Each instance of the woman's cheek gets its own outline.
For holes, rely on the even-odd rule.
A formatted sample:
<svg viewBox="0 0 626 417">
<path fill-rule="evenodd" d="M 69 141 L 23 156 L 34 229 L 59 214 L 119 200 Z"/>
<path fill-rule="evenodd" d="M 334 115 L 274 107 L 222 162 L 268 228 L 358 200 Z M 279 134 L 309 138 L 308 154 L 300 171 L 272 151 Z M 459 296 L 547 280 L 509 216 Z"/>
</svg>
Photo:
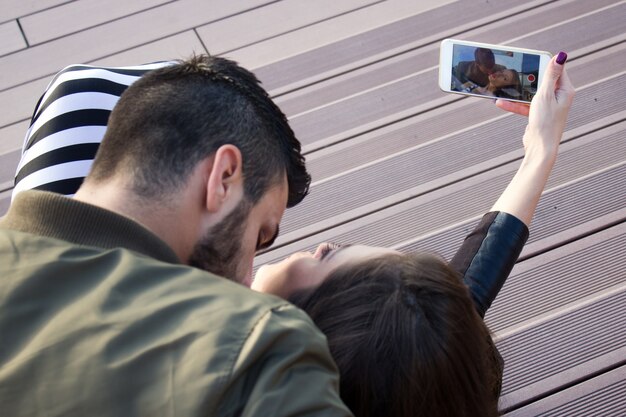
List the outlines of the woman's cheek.
<svg viewBox="0 0 626 417">
<path fill-rule="evenodd" d="M 275 294 L 276 293 L 275 288 L 279 288 L 283 285 L 282 281 L 284 281 L 285 277 L 281 272 L 278 264 L 276 265 L 265 265 L 260 267 L 257 271 L 251 286 L 252 289 L 256 291 Z"/>
<path fill-rule="evenodd" d="M 300 259 L 290 264 L 286 272 L 289 287 L 291 291 L 314 287 L 320 285 L 328 274 L 328 269 L 326 265 L 314 259 Z"/>
<path fill-rule="evenodd" d="M 303 256 L 295 255 L 276 264 L 264 265 L 258 269 L 254 280 L 251 286 L 253 290 L 276 295 L 286 298 L 291 295 L 295 291 L 319 285 L 323 280 L 327 274 L 324 266 L 316 259 L 309 256 Z"/>
</svg>

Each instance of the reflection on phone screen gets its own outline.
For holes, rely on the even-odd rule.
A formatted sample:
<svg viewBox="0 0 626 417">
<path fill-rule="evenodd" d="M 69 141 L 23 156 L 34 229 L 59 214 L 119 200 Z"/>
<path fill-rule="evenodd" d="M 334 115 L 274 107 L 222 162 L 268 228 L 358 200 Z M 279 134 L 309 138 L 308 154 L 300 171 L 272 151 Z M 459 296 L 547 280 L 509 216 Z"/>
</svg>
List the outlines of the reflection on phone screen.
<svg viewBox="0 0 626 417">
<path fill-rule="evenodd" d="M 532 54 L 502 50 L 455 44 L 453 48 L 451 90 L 456 91 L 492 97 L 499 97 L 518 100 L 531 101 L 537 89 L 537 83 L 539 72 L 540 56 Z"/>
</svg>

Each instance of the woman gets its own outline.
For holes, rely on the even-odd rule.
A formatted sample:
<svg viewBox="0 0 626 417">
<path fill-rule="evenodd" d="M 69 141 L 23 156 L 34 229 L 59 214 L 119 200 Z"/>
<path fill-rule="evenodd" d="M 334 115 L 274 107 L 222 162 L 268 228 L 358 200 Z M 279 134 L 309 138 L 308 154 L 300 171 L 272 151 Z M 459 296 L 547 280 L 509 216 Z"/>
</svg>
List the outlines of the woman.
<svg viewBox="0 0 626 417">
<path fill-rule="evenodd" d="M 524 137 L 525 157 L 516 175 L 476 230 L 470 234 L 449 265 L 434 255 L 404 254 L 389 249 L 354 246 L 320 245 L 314 253 L 298 253 L 277 264 L 264 266 L 258 270 L 252 288 L 286 297 L 307 312 L 327 338 L 331 352 L 340 370 L 340 395 L 357 417 L 430 415 L 447 416 L 497 416 L 497 401 L 502 373 L 502 363 L 482 318 L 508 275 L 527 238 L 527 229 L 553 166 L 574 92 L 563 66 L 567 56 L 561 53 L 550 62 L 542 85 L 529 108 L 523 104 L 498 100 L 497 105 L 506 110 L 529 115 L 529 122 Z"/>
<path fill-rule="evenodd" d="M 484 87 L 470 82 L 464 83 L 464 89 L 468 92 L 490 96 L 497 97 L 517 99 L 521 99 L 521 85 L 519 73 L 513 69 L 504 69 L 491 73 L 488 77 L 489 82 Z"/>
</svg>

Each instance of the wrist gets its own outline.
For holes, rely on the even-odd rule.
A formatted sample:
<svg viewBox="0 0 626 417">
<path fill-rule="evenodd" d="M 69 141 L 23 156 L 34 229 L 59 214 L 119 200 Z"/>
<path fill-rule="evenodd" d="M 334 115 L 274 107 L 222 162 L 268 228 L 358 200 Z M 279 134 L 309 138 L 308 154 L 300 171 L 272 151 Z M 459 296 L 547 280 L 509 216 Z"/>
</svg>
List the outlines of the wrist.
<svg viewBox="0 0 626 417">
<path fill-rule="evenodd" d="M 528 179 L 530 183 L 543 189 L 552 170 L 556 161 L 556 152 L 547 152 L 542 150 L 538 150 L 535 152 L 531 151 L 526 153 L 519 168 L 518 174 L 524 178 Z"/>
<path fill-rule="evenodd" d="M 559 141 L 541 138 L 541 137 L 537 135 L 529 136 L 528 131 L 524 137 L 525 159 L 531 161 L 535 161 L 539 163 L 554 161 L 556 158 L 558 153 Z"/>
</svg>

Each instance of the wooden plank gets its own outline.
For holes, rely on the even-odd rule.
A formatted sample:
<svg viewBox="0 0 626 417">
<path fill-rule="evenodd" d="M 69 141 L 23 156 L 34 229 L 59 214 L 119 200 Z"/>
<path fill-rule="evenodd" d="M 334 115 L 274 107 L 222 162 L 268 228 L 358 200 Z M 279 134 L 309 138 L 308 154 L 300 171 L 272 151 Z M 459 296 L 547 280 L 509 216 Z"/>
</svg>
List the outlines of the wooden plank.
<svg viewBox="0 0 626 417">
<path fill-rule="evenodd" d="M 428 112 L 411 119 L 363 136 L 345 143 L 316 152 L 307 157 L 307 163 L 314 179 L 318 181 L 389 155 L 452 133 L 460 126 L 469 126 L 502 116 L 502 112 L 485 100 L 463 100 L 446 106 L 442 111 Z M 159 60 L 164 56 L 174 58 L 184 57 L 195 51 L 201 50 L 202 46 L 192 30 L 178 35 L 171 37 L 100 60 L 94 63 L 98 65 L 125 65 L 142 63 Z M 626 42 L 616 46 L 585 57 L 570 63 L 568 69 L 573 80 L 579 85 L 590 82 L 597 78 L 603 78 L 622 69 L 621 56 L 626 50 Z M 0 116 L 0 126 L 29 118 L 36 102 L 49 80 L 46 78 L 0 93 L 0 100 L 5 110 Z M 595 103 L 596 97 L 579 95 L 576 99 L 577 104 L 586 101 L 591 105 Z M 13 146 L 12 151 L 21 147 L 21 140 L 4 144 Z"/>
<path fill-rule="evenodd" d="M 146 63 L 168 59 L 175 59 L 187 57 L 194 52 L 206 52 L 194 31 L 187 31 L 176 35 L 172 36 L 94 61 L 84 62 L 71 62 L 107 66 L 123 66 Z M 0 127 L 12 124 L 30 118 L 38 99 L 44 91 L 52 76 L 47 76 L 37 80 L 0 92 L 0 105 L 4 110 L 0 115 Z"/>
<path fill-rule="evenodd" d="M 314 50 L 323 45 L 335 43 L 339 40 L 367 33 L 373 29 L 410 16 L 427 12 L 431 9 L 455 2 L 452 0 L 423 0 L 418 2 L 410 0 L 386 0 L 386 1 L 309 26 L 266 41 L 258 42 L 251 46 L 238 49 L 228 54 L 249 68 L 256 68 L 284 60 L 289 57 L 300 55 L 305 51 Z M 340 57 L 321 54 L 323 60 L 332 61 Z M 345 49 L 340 53 L 348 55 L 356 52 L 349 49 Z M 271 81 L 272 69 L 266 69 L 268 81 Z M 368 45 L 360 43 L 356 47 L 361 49 Z M 268 83 L 268 88 L 273 89 L 274 85 Z M 282 68 L 284 64 L 280 64 L 277 69 Z"/>
<path fill-rule="evenodd" d="M 277 98 L 278 105 L 293 117 L 301 113 L 371 89 L 375 86 L 388 83 L 428 69 L 438 64 L 438 43 L 414 49 L 400 55 L 376 62 L 284 95 Z M 508 40 L 530 31 L 551 25 L 558 18 L 567 19 L 596 9 L 596 4 L 581 2 L 557 2 L 530 10 L 495 23 L 459 34 L 453 36 L 493 43 L 504 43 Z M 568 50 L 570 62 L 576 59 L 577 50 Z M 606 0 L 597 5 L 610 4 L 612 0 Z M 589 53 L 594 51 L 584 51 Z"/>
<path fill-rule="evenodd" d="M 322 242 L 355 243 L 376 246 L 391 247 L 409 251 L 420 249 L 436 250 L 449 259 L 480 217 L 489 210 L 518 168 L 519 160 L 438 189 L 433 189 L 412 199 L 400 202 L 366 216 L 326 228 L 321 225 L 309 235 L 298 229 L 280 236 L 274 249 L 258 256 L 255 260 L 256 266 L 277 261 L 295 252 L 312 249 Z M 623 156 L 626 151 L 626 144 L 622 139 L 621 126 L 601 130 L 561 145 L 559 159 L 547 187 L 547 196 L 557 188 L 623 163 Z M 612 202 L 608 204 L 601 215 L 607 214 L 623 208 L 620 204 L 620 192 L 611 194 L 614 190 L 608 188 L 597 202 L 602 202 L 602 198 L 609 198 Z M 556 234 L 569 225 L 556 215 L 542 215 L 535 218 L 537 224 L 544 222 L 557 222 L 558 226 L 550 229 Z M 581 202 L 564 211 L 594 204 L 591 199 L 579 198 Z M 456 235 L 446 238 L 447 229 L 458 227 Z M 588 217 L 578 219 L 581 225 L 590 219 Z M 619 175 L 613 170 L 610 174 L 619 181 Z M 535 239 L 534 225 L 531 229 L 531 238 Z M 440 235 L 444 235 L 441 242 L 436 241 Z M 548 238 L 547 233 L 541 235 L 543 239 Z M 624 170 L 623 166 L 612 169 Z M 597 180 L 601 182 L 604 177 L 600 176 Z M 388 182 L 393 182 L 393 177 L 389 177 Z M 547 200 L 539 204 L 551 203 Z M 584 183 L 580 189 L 587 188 Z M 469 219 L 475 223 L 468 224 Z M 344 194 L 351 193 L 347 189 Z"/>
<path fill-rule="evenodd" d="M 265 68 L 259 68 L 259 73 L 269 86 L 280 94 L 315 83 L 392 56 L 436 42 L 446 37 L 463 37 L 466 31 L 476 28 L 476 40 L 481 32 L 481 27 L 488 23 L 500 23 L 510 18 L 504 33 L 512 33 L 503 39 L 510 39 L 520 33 L 528 35 L 529 30 L 523 30 L 528 23 L 518 24 L 518 13 L 526 11 L 533 15 L 532 21 L 543 20 L 541 3 L 528 2 L 504 5 L 501 1 L 492 6 L 509 10 L 493 14 L 481 15 L 482 8 L 467 4 L 445 6 L 427 13 L 402 20 L 366 34 L 332 44 L 297 55 L 275 65 L 269 65 L 265 75 Z M 598 9 L 607 4 L 615 3 L 615 0 L 588 3 L 571 0 L 545 6 L 547 12 L 557 7 L 566 8 L 553 16 L 553 20 L 547 20 L 543 26 L 546 27 L 567 18 L 568 10 L 572 11 L 581 7 L 589 10 Z M 486 37 L 485 41 L 492 43 L 503 42 L 495 37 Z M 304 73 L 310 75 L 298 81 L 295 75 Z M 359 54 L 358 59 L 351 55 Z M 459 9 L 463 9 L 463 13 L 458 13 Z M 485 21 L 486 16 L 491 20 Z"/>
<path fill-rule="evenodd" d="M 101 59 L 80 61 L 78 58 L 58 63 L 60 66 L 54 69 L 55 72 L 69 63 L 95 63 L 103 65 L 129 65 L 129 63 L 139 63 L 168 58 L 179 58 L 187 56 L 193 51 L 204 51 L 200 42 L 189 31 L 136 48 Z M 36 81 L 36 86 L 26 84 L 26 88 L 21 86 L 0 92 L 0 103 L 5 104 L 8 111 L 0 115 L 0 126 L 4 126 L 29 117 L 32 111 L 34 97 L 38 97 L 47 83 L 40 79 Z M 190 42 L 190 47 L 185 47 L 185 41 Z M 159 53 L 159 47 L 163 49 Z"/>
<path fill-rule="evenodd" d="M 7 126 L 30 118 L 39 98 L 45 89 L 51 77 L 44 77 L 44 78 L 0 92 L 0 108 L 2 108 L 2 112 L 0 112 L 0 127 Z"/>
<path fill-rule="evenodd" d="M 16 170 L 17 163 L 19 163 L 21 152 L 19 149 L 14 151 L 0 155 L 0 191 L 3 191 L 12 189 L 14 184 L 14 178 Z"/>
<path fill-rule="evenodd" d="M 7 106 L 7 113 L 13 112 L 17 106 L 24 116 L 28 117 L 19 122 L 0 128 L 0 137 L 4 139 L 0 145 L 0 163 L 7 166 L 9 177 L 4 173 L 0 173 L 0 184 L 10 184 L 12 188 L 12 179 L 20 157 L 20 151 L 24 135 L 28 126 L 28 121 L 38 99 L 44 91 L 49 80 L 46 78 L 8 91 L 0 94 L 0 101 L 13 102 L 14 106 Z M 195 52 L 205 52 L 194 31 L 188 31 L 177 35 L 102 59 L 92 63 L 93 65 L 113 66 L 133 65 L 161 60 L 165 57 L 173 59 L 186 57 Z"/>
<path fill-rule="evenodd" d="M 0 126 L 4 126 L 29 117 L 32 110 L 34 97 L 38 97 L 43 87 L 46 83 L 41 80 L 36 81 L 37 87 L 26 84 L 25 87 L 16 87 L 0 93 L 0 105 L 8 110 L 0 114 Z M 128 61 L 125 62 L 120 58 L 126 54 L 115 54 L 114 57 L 120 57 L 119 60 L 105 58 L 96 62 L 104 62 L 108 65 L 127 65 L 128 63 L 143 62 L 171 57 L 178 57 L 178 52 L 174 49 L 167 48 L 163 50 L 162 54 L 158 54 L 158 46 L 167 43 L 169 38 L 162 40 L 144 46 L 148 49 L 150 45 L 154 45 L 154 49 L 150 56 L 135 59 L 133 55 L 135 51 L 144 49 L 144 47 L 134 48 L 129 51 Z M 340 80 L 340 85 L 333 85 L 326 90 L 333 91 L 342 91 L 341 89 L 351 85 L 355 84 L 357 89 L 362 89 L 366 85 L 372 85 L 372 81 L 367 79 L 361 84 Z M 377 76 L 384 74 L 398 74 L 398 70 L 405 70 L 399 63 L 395 63 L 376 72 Z M 279 99 L 279 103 L 289 115 L 295 114 L 290 109 L 288 104 L 282 103 Z M 81 61 L 74 60 L 64 62 L 63 65 L 70 63 L 88 63 L 94 61 Z M 410 68 L 416 60 L 414 59 L 404 68 Z M 184 56 L 187 50 L 181 44 L 178 48 L 185 51 Z M 406 72 L 402 73 L 397 77 L 404 76 Z M 199 44 L 195 39 L 193 44 Z M 61 68 L 54 68 L 57 71 Z M 311 99 L 307 96 L 306 100 Z M 189 49 L 198 49 L 194 47 Z M 175 36 L 170 39 L 175 39 Z"/>
<path fill-rule="evenodd" d="M 0 217 L 4 215 L 7 211 L 10 205 L 11 197 L 11 190 L 7 190 L 9 191 L 0 191 Z"/>
<path fill-rule="evenodd" d="M 37 86 L 27 85 L 24 90 L 20 87 L 16 88 L 0 93 L 0 103 L 7 103 L 8 110 L 0 118 L 0 126 L 7 125 L 29 117 L 33 106 L 31 97 L 37 97 L 42 89 L 41 86 L 47 84 L 41 80 L 37 80 Z M 96 61 L 99 63 L 103 62 L 108 65 L 125 65 L 131 62 L 145 61 L 161 59 L 165 56 L 171 57 L 176 55 L 168 53 L 168 49 L 164 49 L 163 54 L 154 53 L 149 57 L 133 61 L 133 51 L 141 49 L 143 48 L 137 48 L 129 52 L 130 56 L 128 62 L 123 62 L 123 59 L 106 59 Z M 162 45 L 161 41 L 151 44 L 155 46 L 154 51 L 158 51 L 159 45 Z M 126 54 L 116 54 L 115 57 L 120 57 Z M 80 61 L 70 61 L 74 63 Z M 11 103 L 10 107 L 8 103 Z"/>
<path fill-rule="evenodd" d="M 173 2 L 99 26 L 27 49 L 7 56 L 2 59 L 2 71 L 0 71 L 0 90 L 53 74 L 70 63 L 89 62 L 188 30 L 270 2 L 270 0 L 249 0 L 244 3 L 227 0 L 216 0 L 209 2 L 202 0 L 182 0 Z M 25 62 L 36 62 L 40 65 L 24 65 Z"/>
<path fill-rule="evenodd" d="M 451 100 L 439 90 L 437 82 L 437 51 L 431 47 L 430 54 L 431 69 L 401 78 L 387 84 L 377 85 L 361 94 L 355 95 L 291 118 L 291 125 L 308 152 L 354 136 L 375 128 L 429 109 L 441 105 L 443 100 Z M 585 17 L 528 37 L 526 45 L 533 47 L 535 40 L 546 39 L 554 43 L 552 49 L 560 47 L 569 51 L 588 45 L 586 41 L 596 41 L 595 37 L 581 37 L 571 38 L 566 35 L 576 26 L 582 25 L 591 31 L 602 32 L 604 36 L 611 37 L 620 34 L 626 37 L 626 25 L 620 15 L 626 13 L 626 4 L 621 4 L 611 9 L 604 10 Z M 498 31 L 508 31 L 508 26 L 498 27 Z"/>
<path fill-rule="evenodd" d="M 529 243 L 522 252 L 522 259 L 534 256 L 559 246 L 566 242 L 578 239 L 626 219 L 626 210 L 620 198 L 626 191 L 626 187 L 621 179 L 626 173 L 626 168 L 623 164 L 608 168 L 550 189 L 545 193 L 538 207 L 538 214 L 533 221 Z M 482 216 L 481 213 L 470 220 L 450 224 L 436 223 L 420 227 L 414 227 L 409 217 L 405 223 L 406 227 L 415 232 L 426 229 L 422 236 L 409 237 L 405 242 L 400 239 L 408 234 L 393 229 L 393 219 L 376 224 L 379 228 L 386 223 L 398 237 L 388 239 L 392 246 L 403 252 L 409 253 L 417 251 L 434 251 L 449 260 L 455 254 L 464 239 L 474 228 Z M 411 214 L 422 215 L 424 223 L 434 215 L 421 210 L 413 210 Z M 373 226 L 358 231 L 359 235 L 372 231 Z M 429 231 L 429 227 L 436 227 L 440 225 L 439 230 Z M 581 198 L 581 196 L 593 196 L 593 198 Z M 343 235 L 339 239 L 346 239 Z"/>
<path fill-rule="evenodd" d="M 530 308 L 534 309 L 534 315 L 525 321 L 496 333 L 496 342 L 505 360 L 505 369 L 501 405 L 505 412 L 544 395 L 590 377 L 621 364 L 626 356 L 626 312 L 623 308 L 626 297 L 626 280 L 623 273 L 626 267 L 626 258 L 618 255 L 626 246 L 626 222 L 522 263 L 518 269 L 524 269 L 525 276 L 519 275 L 519 280 L 509 279 L 488 315 L 488 321 L 506 309 L 513 307 L 519 311 Z M 531 277 L 533 282 L 522 281 Z M 502 304 L 508 301 L 508 305 L 504 309 Z"/>
<path fill-rule="evenodd" d="M 525 127 L 525 119 L 512 115 L 505 114 L 481 126 L 476 126 L 387 157 L 372 163 L 313 184 L 309 196 L 299 205 L 287 211 L 280 226 L 284 233 L 277 243 L 284 243 L 334 226 L 430 191 L 521 157 L 523 152 L 520 143 Z M 626 73 L 578 91 L 579 99 L 571 109 L 566 138 L 577 133 L 576 128 L 585 130 L 589 124 L 621 110 L 623 101 L 618 86 L 626 80 Z M 607 100 L 594 102 L 593 97 L 603 97 Z M 409 133 L 414 136 L 418 134 L 414 131 Z M 584 104 L 591 102 L 591 107 Z"/>
<path fill-rule="evenodd" d="M 507 281 L 486 316 L 486 321 L 491 330 L 502 339 L 534 326 L 539 321 L 571 306 L 575 306 L 583 300 L 618 287 L 626 289 L 626 277 L 623 273 L 625 262 L 620 255 L 626 247 L 626 219 L 622 218 L 619 224 L 554 249 L 525 261 L 516 264 Z M 602 274 L 596 274 L 601 264 Z"/>
<path fill-rule="evenodd" d="M 505 412 L 542 397 L 547 393 L 555 392 L 623 363 L 623 359 L 626 355 L 626 332 L 623 305 L 626 300 L 626 290 L 621 286 L 620 292 L 605 299 L 595 300 L 592 304 L 571 310 L 565 315 L 533 327 L 504 340 L 497 344 L 505 360 L 503 391 L 500 401 L 500 409 Z"/>
<path fill-rule="evenodd" d="M 436 41 L 444 37 L 496 21 L 506 16 L 546 3 L 541 0 L 520 3 L 504 0 L 483 4 L 479 7 L 466 0 L 461 0 L 451 4 L 441 4 L 435 9 L 412 12 L 408 10 L 403 11 L 396 6 L 398 13 L 394 14 L 394 18 L 381 22 L 380 12 L 350 16 L 354 21 L 349 20 L 338 25 L 333 22 L 313 26 L 273 40 L 271 44 L 260 43 L 251 48 L 239 49 L 235 56 L 242 61 L 256 67 L 264 66 L 261 75 L 267 78 L 271 89 L 275 89 L 281 93 L 301 87 L 407 51 Z M 329 38 L 326 34 L 338 30 L 342 27 L 359 26 L 361 21 L 371 21 L 375 23 L 368 31 L 359 31 L 348 36 L 337 35 L 333 41 L 321 47 L 312 43 L 309 38 Z M 273 65 L 266 57 L 272 48 L 284 52 L 279 64 Z M 394 22 L 404 21 L 413 20 L 402 31 Z M 295 46 L 301 44 L 306 46 L 298 50 Z M 294 71 L 298 76 L 288 76 Z M 286 70 L 284 74 L 275 71 Z"/>
<path fill-rule="evenodd" d="M 178 35 L 109 57 L 92 64 L 105 66 L 128 65 L 138 64 L 162 60 L 164 56 L 174 59 L 187 57 L 194 52 L 205 52 L 194 31 L 188 31 Z M 28 123 L 29 118 L 20 122 L 0 128 L 0 137 L 4 138 L 0 146 L 0 164 L 8 166 L 10 178 L 4 172 L 0 172 L 0 185 L 12 179 L 20 157 L 20 151 Z M 15 90 L 23 92 L 28 88 L 36 91 L 31 92 L 27 101 L 24 96 L 18 101 L 30 114 L 34 110 L 34 106 L 39 96 L 43 93 L 48 80 L 42 80 L 42 82 L 30 83 Z"/>
<path fill-rule="evenodd" d="M 521 253 L 520 260 L 524 260 L 559 246 L 566 242 L 572 241 L 596 232 L 626 219 L 626 209 L 615 200 L 620 198 L 605 187 L 597 192 L 593 192 L 593 198 L 581 199 L 580 194 L 574 194 L 583 191 L 590 193 L 584 187 L 590 183 L 604 185 L 601 181 L 607 177 L 613 180 L 612 184 L 623 191 L 623 184 L 615 182 L 614 174 L 624 167 L 610 169 L 608 173 L 595 174 L 589 181 L 574 180 L 566 185 L 570 188 L 555 190 L 549 190 L 545 195 L 538 208 L 546 211 L 555 206 L 549 206 L 552 199 L 557 198 L 570 204 L 571 209 L 584 209 L 591 208 L 596 210 L 589 213 L 582 219 L 577 219 L 570 224 L 571 219 L 554 218 L 547 216 L 535 218 L 531 227 L 531 237 Z M 447 259 L 451 259 L 463 240 L 478 223 L 481 216 L 477 216 L 472 219 L 461 223 L 445 227 L 396 246 L 400 250 L 406 252 L 421 250 L 435 251 Z M 599 211 L 590 200 L 602 201 L 603 197 L 611 199 L 611 207 L 602 206 Z M 534 233 L 535 227 L 550 227 L 550 233 L 544 233 L 539 237 Z"/>
<path fill-rule="evenodd" d="M 437 72 L 433 70 L 407 79 L 400 80 L 392 85 L 387 85 L 341 101 L 305 114 L 301 117 L 292 120 L 292 126 L 300 140 L 304 143 L 303 148 L 307 154 L 347 140 L 351 141 L 363 134 L 367 134 L 379 128 L 394 124 L 405 119 L 434 110 L 438 111 L 441 106 L 461 100 L 468 100 L 468 106 L 473 102 L 486 102 L 486 100 L 459 98 L 455 95 L 446 95 L 437 89 Z M 318 121 L 324 119 L 324 124 Z M 451 126 L 458 125 L 454 122 Z"/>
<path fill-rule="evenodd" d="M 339 144 L 307 154 L 307 165 L 314 179 L 318 181 L 392 154 L 456 132 L 460 129 L 484 123 L 504 114 L 487 100 L 473 99 L 460 99 L 455 96 L 444 107 L 425 112 L 414 117 L 368 133 Z M 599 51 L 568 63 L 568 73 L 576 86 L 580 87 L 621 72 L 623 68 L 621 56 L 626 53 L 626 42 L 614 47 Z M 590 100 L 584 105 L 594 105 L 598 97 L 583 97 L 577 96 L 576 101 L 579 106 L 585 99 Z"/>
<path fill-rule="evenodd" d="M 195 53 L 207 53 L 203 45 L 194 31 L 190 30 L 153 42 L 122 52 L 104 58 L 89 62 L 89 64 L 103 66 L 123 66 L 153 62 L 174 59 L 182 59 L 187 58 Z"/>
<path fill-rule="evenodd" d="M 48 9 L 68 2 L 68 0 L 2 0 L 2 15 L 1 20 L 19 18 L 39 11 Z"/>
<path fill-rule="evenodd" d="M 510 412 L 504 417 L 516 417 L 535 416 L 539 417 L 556 416 L 581 417 L 600 414 L 606 417 L 618 417 L 626 415 L 626 366 L 623 365 L 609 371 L 570 387 Z"/>
<path fill-rule="evenodd" d="M 105 2 L 98 0 L 83 0 L 72 2 L 31 14 L 19 19 L 30 46 L 54 39 L 98 25 L 166 3 L 171 0 L 136 0 L 132 1 L 122 0 L 109 0 Z"/>
<path fill-rule="evenodd" d="M 0 44 L 0 56 L 14 52 L 27 47 L 26 42 L 18 26 L 17 20 L 12 20 L 7 22 L 0 24 L 0 38 L 2 41 Z"/>
<path fill-rule="evenodd" d="M 266 5 L 267 6 L 260 8 L 197 28 L 197 33 L 212 54 L 223 54 L 245 46 L 249 46 L 327 19 L 382 2 L 382 0 L 351 0 L 339 2 L 335 0 L 319 0 L 315 2 L 304 0 L 288 0 Z"/>
<path fill-rule="evenodd" d="M 23 121 L 1 128 L 0 129 L 0 156 L 21 149 L 25 136 L 27 130 L 29 125 L 29 121 Z M 16 168 L 17 162 L 11 164 L 14 170 Z M 0 183 L 6 178 L 0 175 Z"/>
<path fill-rule="evenodd" d="M 557 186 L 545 192 L 537 209 L 536 215 L 530 228 L 530 238 L 521 255 L 521 260 L 537 255 L 560 245 L 564 242 L 575 240 L 626 219 L 626 208 L 623 204 L 623 195 L 626 195 L 626 186 L 622 179 L 626 172 L 622 163 Z M 447 259 L 451 259 L 463 240 L 478 223 L 481 215 L 458 224 L 446 225 L 440 229 L 404 242 L 396 246 L 399 250 L 406 252 L 425 250 L 437 252 Z M 581 198 L 581 196 L 593 196 L 593 198 Z"/>
<path fill-rule="evenodd" d="M 376 216 L 384 219 L 379 225 L 377 221 L 364 228 L 358 228 L 358 241 L 378 245 L 396 246 L 403 242 L 411 241 L 405 244 L 433 248 L 441 252 L 455 249 L 471 226 L 467 225 L 457 231 L 457 241 L 453 246 L 429 244 L 419 240 L 419 235 L 431 233 L 433 227 L 445 227 L 451 222 L 455 223 L 464 218 L 455 217 L 444 207 L 457 207 L 460 201 L 467 199 L 476 200 L 453 215 L 457 216 L 464 212 L 466 216 L 476 216 L 487 210 L 513 173 L 517 165 L 513 163 L 503 171 L 498 178 L 494 178 L 492 173 L 485 173 L 478 189 L 464 185 L 458 185 L 442 196 L 442 201 L 430 196 L 420 205 L 418 201 L 407 203 L 408 209 L 400 205 L 395 209 L 402 213 L 399 219 L 392 214 L 380 214 Z M 602 178 L 592 181 L 590 186 L 585 184 L 581 189 L 591 189 L 599 197 L 575 204 L 579 194 L 575 193 L 566 198 L 559 192 L 555 198 L 548 191 L 538 211 L 530 242 L 543 239 L 550 235 L 589 221 L 589 217 L 609 213 L 621 207 L 620 196 L 625 194 L 618 191 L 625 185 L 620 181 L 621 176 L 617 175 L 617 183 L 613 183 L 606 178 Z M 602 167 L 619 163 L 626 152 L 626 144 L 622 139 L 625 123 L 620 123 L 562 145 L 561 154 L 558 165 L 549 184 L 553 187 L 568 182 L 574 174 L 580 176 L 595 172 Z M 19 150 L 2 156 L 0 165 L 11 168 L 0 177 L 2 183 L 12 180 L 15 167 L 19 159 Z M 303 248 L 289 246 L 278 251 L 273 251 L 266 255 L 274 258 Z M 339 237 L 341 241 L 346 242 L 355 237 L 354 230 L 347 235 L 335 230 L 333 238 Z M 408 227 L 411 218 L 420 220 L 421 226 Z M 317 236 L 318 243 L 331 237 Z M 26 127 L 25 123 L 17 129 L 22 134 Z M 304 241 L 297 244 L 310 246 L 315 244 Z M 392 224 L 402 224 L 403 228 L 399 230 Z M 594 206 L 601 209 L 602 213 L 592 210 Z M 562 208 L 558 211 L 551 210 L 556 205 Z M 21 141 L 21 136 L 15 136 L 15 142 Z M 555 228 L 552 222 L 557 222 L 560 226 Z M 481 197 L 472 199 L 473 194 Z M 442 213 L 451 216 L 443 218 Z M 413 207 L 419 207 L 419 211 L 415 211 Z M 388 235 L 392 240 L 385 240 Z M 284 235 L 279 239 L 285 239 Z"/>
</svg>

